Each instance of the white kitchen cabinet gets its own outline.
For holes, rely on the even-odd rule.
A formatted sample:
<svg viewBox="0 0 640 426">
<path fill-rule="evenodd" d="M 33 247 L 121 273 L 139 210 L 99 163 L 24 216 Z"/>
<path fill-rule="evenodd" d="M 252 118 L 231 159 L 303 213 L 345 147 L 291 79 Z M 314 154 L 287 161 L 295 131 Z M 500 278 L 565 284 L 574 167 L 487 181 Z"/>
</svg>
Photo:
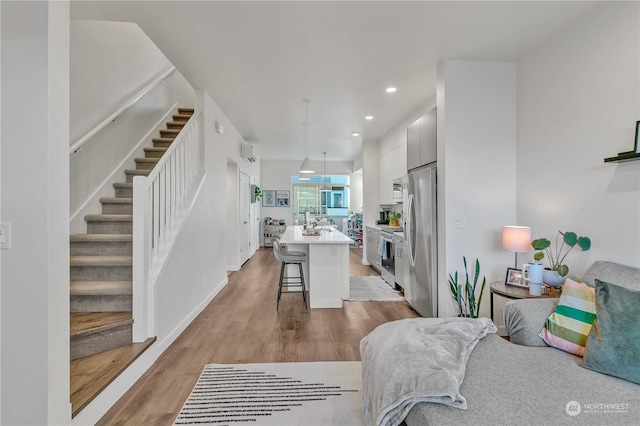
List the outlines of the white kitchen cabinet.
<svg viewBox="0 0 640 426">
<path fill-rule="evenodd" d="M 379 204 L 395 204 L 393 197 L 393 180 L 401 177 L 407 174 L 407 143 L 401 143 L 389 151 L 379 157 Z"/>
<path fill-rule="evenodd" d="M 366 230 L 366 256 L 367 260 L 374 268 L 380 272 L 382 266 L 381 263 L 381 257 L 378 253 L 378 248 L 380 240 L 380 233 L 379 229 L 367 225 Z"/>
<path fill-rule="evenodd" d="M 407 127 L 407 169 L 410 170 L 437 161 L 437 110 L 434 108 Z"/>
</svg>

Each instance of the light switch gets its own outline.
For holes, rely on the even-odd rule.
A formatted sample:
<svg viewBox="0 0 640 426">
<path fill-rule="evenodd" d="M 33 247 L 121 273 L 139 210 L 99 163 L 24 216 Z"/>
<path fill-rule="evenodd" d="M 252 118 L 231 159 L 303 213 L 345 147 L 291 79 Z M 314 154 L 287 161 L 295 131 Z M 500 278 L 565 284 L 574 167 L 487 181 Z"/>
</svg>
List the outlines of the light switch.
<svg viewBox="0 0 640 426">
<path fill-rule="evenodd" d="M 459 229 L 466 228 L 466 224 L 465 219 L 464 217 L 456 217 L 455 220 L 454 227 Z"/>
<path fill-rule="evenodd" d="M 0 224 L 0 249 L 11 249 L 11 222 L 4 222 Z"/>
</svg>

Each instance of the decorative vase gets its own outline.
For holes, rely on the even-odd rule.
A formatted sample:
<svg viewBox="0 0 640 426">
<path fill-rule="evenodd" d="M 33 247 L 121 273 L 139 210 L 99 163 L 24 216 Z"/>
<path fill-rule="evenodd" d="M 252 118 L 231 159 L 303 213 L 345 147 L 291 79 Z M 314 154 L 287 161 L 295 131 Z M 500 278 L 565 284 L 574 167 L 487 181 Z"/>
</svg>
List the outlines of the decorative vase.
<svg viewBox="0 0 640 426">
<path fill-rule="evenodd" d="M 549 286 L 558 288 L 563 286 L 566 278 L 561 276 L 557 271 L 545 269 L 543 272 L 543 282 Z"/>
<path fill-rule="evenodd" d="M 391 219 L 390 222 L 390 226 L 395 227 L 399 226 L 399 222 L 398 219 Z"/>
</svg>

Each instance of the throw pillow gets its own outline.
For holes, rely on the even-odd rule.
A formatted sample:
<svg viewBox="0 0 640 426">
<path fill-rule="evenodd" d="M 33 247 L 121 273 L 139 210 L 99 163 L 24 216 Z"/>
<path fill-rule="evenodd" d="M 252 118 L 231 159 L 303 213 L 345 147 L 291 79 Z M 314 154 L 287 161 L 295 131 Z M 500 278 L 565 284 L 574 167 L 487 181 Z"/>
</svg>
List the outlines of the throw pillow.
<svg viewBox="0 0 640 426">
<path fill-rule="evenodd" d="M 585 349 L 585 354 L 581 366 L 596 371 L 621 378 L 640 384 L 640 364 L 638 356 L 640 349 L 640 292 L 605 282 L 596 279 L 596 308 L 597 318 L 589 335 Z"/>
<path fill-rule="evenodd" d="M 577 282 L 568 278 L 562 289 L 562 293 L 557 306 L 545 322 L 544 327 L 539 335 L 548 345 L 576 355 L 583 356 L 588 336 L 596 316 L 595 301 L 595 289 L 581 282 Z"/>
</svg>

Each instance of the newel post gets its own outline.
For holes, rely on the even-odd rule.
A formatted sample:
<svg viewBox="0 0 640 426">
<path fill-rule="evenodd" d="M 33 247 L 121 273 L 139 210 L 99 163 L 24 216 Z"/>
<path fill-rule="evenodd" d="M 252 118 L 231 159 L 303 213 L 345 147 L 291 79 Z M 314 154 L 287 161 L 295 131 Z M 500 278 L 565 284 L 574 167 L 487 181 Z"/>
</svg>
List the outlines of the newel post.
<svg viewBox="0 0 640 426">
<path fill-rule="evenodd" d="M 133 327 L 133 342 L 141 342 L 153 335 L 152 325 L 148 318 L 153 318 L 148 285 L 150 254 L 151 250 L 150 243 L 150 210 L 149 193 L 146 176 L 134 176 L 133 181 L 133 276 L 133 303 L 132 307 Z"/>
</svg>

